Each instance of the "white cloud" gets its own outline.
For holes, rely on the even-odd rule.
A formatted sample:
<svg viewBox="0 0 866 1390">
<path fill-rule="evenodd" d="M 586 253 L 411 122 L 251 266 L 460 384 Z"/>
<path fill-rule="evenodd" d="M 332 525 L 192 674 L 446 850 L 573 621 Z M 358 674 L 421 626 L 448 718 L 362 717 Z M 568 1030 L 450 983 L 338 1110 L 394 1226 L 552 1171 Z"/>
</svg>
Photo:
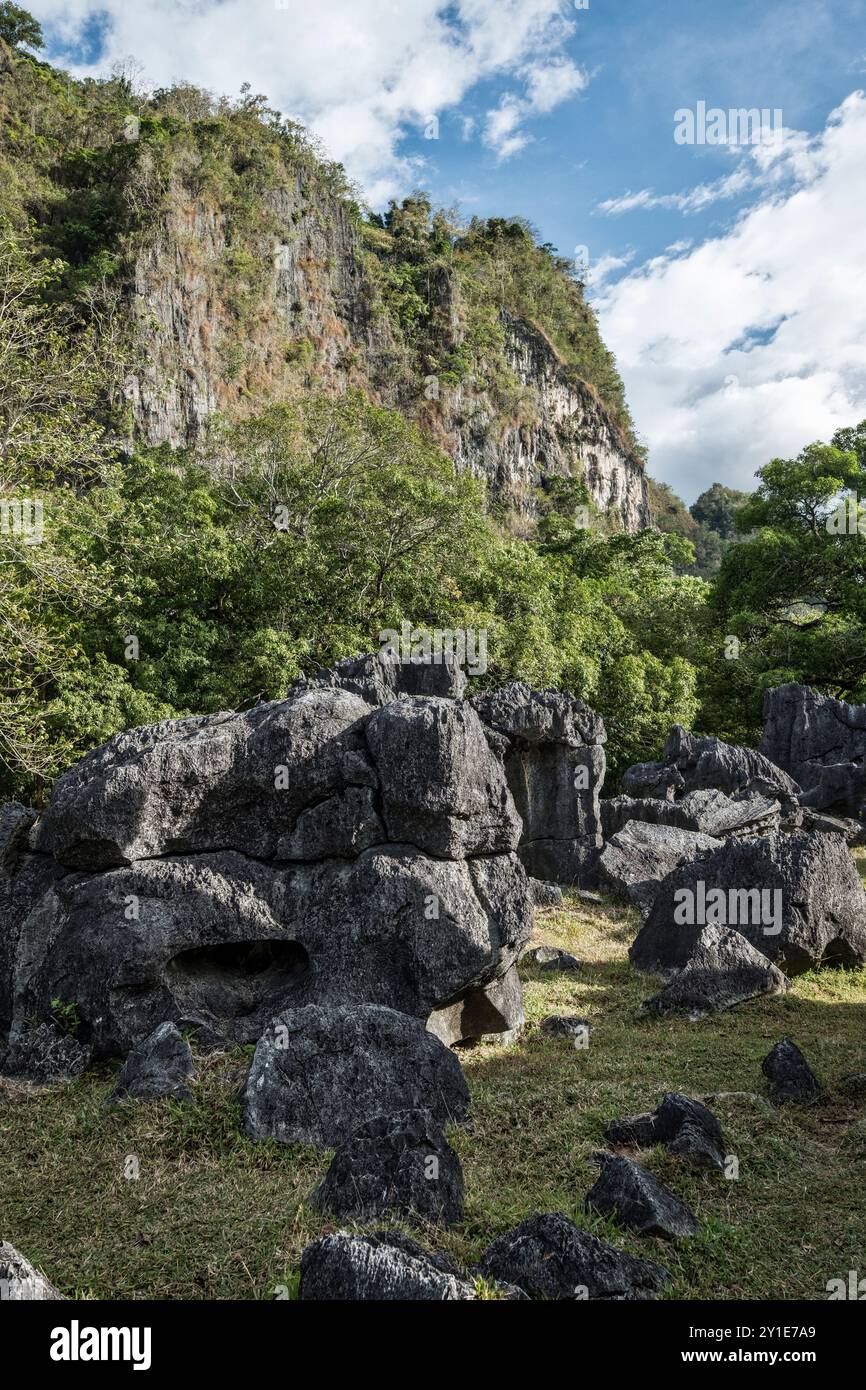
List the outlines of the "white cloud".
<svg viewBox="0 0 866 1390">
<path fill-rule="evenodd" d="M 620 257 L 608 252 L 590 263 L 586 279 L 586 284 L 593 289 L 598 289 L 617 271 L 623 269 L 633 261 L 635 253 L 631 250 Z"/>
<path fill-rule="evenodd" d="M 182 77 L 218 93 L 236 93 L 244 79 L 269 96 L 273 106 L 305 122 L 322 138 L 331 158 L 342 161 L 374 205 L 406 191 L 418 174 L 418 166 L 400 153 L 403 134 L 422 129 L 432 115 L 455 114 L 454 130 L 465 138 L 469 126 L 459 107 L 475 84 L 496 77 L 517 84 L 514 92 L 487 117 L 483 136 L 500 158 L 516 153 L 530 140 L 520 127 L 530 116 L 544 114 L 579 90 L 585 78 L 563 54 L 575 28 L 568 0 L 422 0 L 335 0 L 305 5 L 299 0 L 280 10 L 272 0 L 72 0 L 29 0 L 29 8 L 70 48 L 79 42 L 88 22 L 101 18 L 108 23 L 103 54 L 91 72 L 104 72 L 112 62 L 133 54 L 142 62 L 147 81 L 160 86 Z M 440 138 L 447 138 L 447 124 L 443 119 Z"/>
<path fill-rule="evenodd" d="M 523 124 L 533 116 L 547 114 L 560 104 L 584 89 L 589 81 L 588 75 L 568 60 L 559 59 L 552 62 L 530 64 L 518 74 L 525 83 L 525 94 L 522 98 L 512 93 L 505 94 L 497 107 L 488 112 L 485 125 L 484 140 L 502 162 L 526 146 L 533 138 L 522 129 Z"/>
<path fill-rule="evenodd" d="M 752 487 L 754 471 L 775 456 L 793 455 L 809 442 L 866 417 L 866 198 L 866 97 L 860 91 L 849 96 L 814 140 L 789 131 L 761 177 L 757 200 L 724 235 L 704 241 L 683 254 L 677 246 L 603 290 L 596 302 L 605 338 L 617 357 L 637 426 L 650 444 L 650 468 L 689 500 L 715 479 L 740 487 Z"/>
</svg>

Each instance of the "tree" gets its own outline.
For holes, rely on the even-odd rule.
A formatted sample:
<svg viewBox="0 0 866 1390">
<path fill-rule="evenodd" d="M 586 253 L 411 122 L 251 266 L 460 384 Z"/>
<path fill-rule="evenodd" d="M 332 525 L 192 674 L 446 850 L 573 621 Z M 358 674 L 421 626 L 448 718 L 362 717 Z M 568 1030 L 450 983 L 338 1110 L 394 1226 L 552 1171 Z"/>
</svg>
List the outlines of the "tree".
<svg viewBox="0 0 866 1390">
<path fill-rule="evenodd" d="M 738 638 L 737 660 L 709 662 L 703 679 L 704 722 L 729 735 L 749 739 L 760 726 L 763 690 L 788 681 L 804 683 L 841 698 L 858 701 L 866 700 L 866 510 L 857 500 L 866 495 L 866 421 L 852 430 L 838 432 L 832 444 L 812 443 L 794 459 L 775 459 L 758 472 L 759 487 L 737 514 L 738 529 L 748 537 L 728 547 L 714 585 L 713 610 L 717 621 L 715 644 L 720 655 L 726 635 Z"/>
<path fill-rule="evenodd" d="M 46 301 L 46 297 L 67 268 L 63 261 L 39 261 L 29 256 L 14 233 L 0 224 L 0 486 L 7 488 L 28 479 L 39 482 L 74 471 L 82 473 L 105 455 L 109 447 L 103 426 L 96 417 L 105 385 L 106 368 L 98 349 L 95 330 L 80 330 L 70 310 Z"/>
<path fill-rule="evenodd" d="M 713 531 L 726 541 L 736 534 L 735 513 L 737 509 L 745 504 L 749 497 L 748 493 L 727 487 L 717 482 L 703 492 L 690 507 L 690 512 L 695 521 Z"/>
<path fill-rule="evenodd" d="M 37 49 L 44 48 L 44 40 L 41 27 L 36 18 L 23 8 L 7 0 L 0 2 L 0 37 L 14 48 L 22 46 Z"/>
</svg>

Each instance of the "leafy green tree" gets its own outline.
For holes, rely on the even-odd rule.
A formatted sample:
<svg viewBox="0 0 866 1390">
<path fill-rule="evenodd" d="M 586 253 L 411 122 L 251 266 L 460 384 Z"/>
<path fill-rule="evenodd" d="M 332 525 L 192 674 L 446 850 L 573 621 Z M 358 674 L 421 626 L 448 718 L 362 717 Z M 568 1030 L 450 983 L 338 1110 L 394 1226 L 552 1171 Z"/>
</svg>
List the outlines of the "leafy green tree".
<svg viewBox="0 0 866 1390">
<path fill-rule="evenodd" d="M 9 0 L 3 0 L 0 4 L 0 37 L 12 47 L 25 47 L 40 49 L 44 47 L 44 40 L 41 26 L 32 14 Z"/>
<path fill-rule="evenodd" d="M 832 444 L 810 444 L 794 459 L 775 459 L 758 472 L 759 488 L 737 513 L 737 526 L 748 537 L 727 549 L 716 581 L 713 602 L 716 654 L 720 655 L 727 635 L 739 640 L 737 660 L 707 662 L 703 683 L 703 721 L 746 739 L 754 737 L 760 725 L 763 691 L 785 681 L 799 681 L 845 699 L 866 700 L 866 509 L 858 502 L 866 493 L 866 421 L 851 431 L 839 431 Z"/>
<path fill-rule="evenodd" d="M 748 493 L 727 487 L 717 482 L 703 492 L 689 508 L 691 515 L 697 523 L 702 524 L 726 541 L 736 534 L 735 514 L 737 509 L 745 504 L 748 499 Z"/>
</svg>

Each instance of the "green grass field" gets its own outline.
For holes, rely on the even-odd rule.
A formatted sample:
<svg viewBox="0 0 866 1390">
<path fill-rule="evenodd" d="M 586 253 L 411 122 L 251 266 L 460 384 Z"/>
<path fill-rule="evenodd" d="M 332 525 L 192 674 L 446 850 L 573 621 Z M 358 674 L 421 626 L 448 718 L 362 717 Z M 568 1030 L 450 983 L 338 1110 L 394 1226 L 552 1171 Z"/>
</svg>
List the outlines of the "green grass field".
<svg viewBox="0 0 866 1390">
<path fill-rule="evenodd" d="M 470 1122 L 448 1134 L 464 1165 L 467 1212 L 459 1229 L 424 1229 L 419 1238 L 468 1264 L 495 1235 L 531 1214 L 558 1209 L 621 1248 L 665 1263 L 675 1276 L 667 1296 L 676 1299 L 823 1299 L 829 1279 L 866 1272 L 866 1096 L 855 1075 L 866 1072 L 866 970 L 799 976 L 791 993 L 697 1022 L 643 1018 L 638 1007 L 654 984 L 631 973 L 625 952 L 636 931 L 636 916 L 620 908 L 570 906 L 536 915 L 537 937 L 575 952 L 586 963 L 581 975 L 546 978 L 535 968 L 523 967 L 528 1025 L 521 1042 L 510 1048 L 482 1045 L 461 1053 L 473 1099 Z M 0 1081 L 0 1232 L 68 1295 L 89 1298 L 270 1298 L 295 1292 L 300 1252 L 311 1239 L 335 1227 L 304 1200 L 328 1164 L 328 1154 L 245 1139 L 240 1130 L 237 1090 L 249 1053 L 201 1055 L 195 1105 L 163 1103 L 105 1109 L 114 1071 L 107 1067 L 66 1088 L 42 1091 Z M 696 1211 L 702 1226 L 697 1238 L 677 1244 L 634 1238 L 582 1213 L 583 1198 L 598 1172 L 590 1160 L 608 1119 L 652 1107 L 671 1088 L 697 1096 L 740 1093 L 712 1102 L 739 1163 L 739 1179 L 694 1175 L 659 1148 L 641 1158 Z M 816 1107 L 769 1108 L 760 1059 L 786 1033 L 802 1047 L 828 1094 Z M 550 1012 L 577 1013 L 592 1026 L 590 1046 L 582 1050 L 540 1032 L 539 1023 Z"/>
</svg>

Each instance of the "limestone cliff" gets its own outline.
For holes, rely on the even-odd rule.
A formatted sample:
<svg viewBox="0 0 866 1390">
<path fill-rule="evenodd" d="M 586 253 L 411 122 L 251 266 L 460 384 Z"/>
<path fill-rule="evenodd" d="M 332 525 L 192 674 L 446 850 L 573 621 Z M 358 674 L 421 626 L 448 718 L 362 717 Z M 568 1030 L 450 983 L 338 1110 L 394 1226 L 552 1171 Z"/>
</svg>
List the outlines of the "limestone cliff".
<svg viewBox="0 0 866 1390">
<path fill-rule="evenodd" d="M 198 440 L 212 415 L 245 416 L 319 386 L 337 392 L 356 385 L 376 401 L 416 420 L 461 467 L 488 481 L 491 497 L 518 513 L 533 514 L 539 486 L 552 476 L 577 476 L 609 526 L 634 530 L 649 523 L 644 471 L 615 364 L 601 339 L 594 315 L 569 267 L 518 218 L 457 223 L 417 194 L 382 215 L 362 211 L 339 166 L 329 164 L 301 128 L 270 111 L 257 96 L 229 103 L 184 85 L 136 99 L 122 80 L 83 84 L 1 43 L 3 124 L 0 142 L 0 213 L 22 229 L 34 224 L 43 253 L 68 263 L 65 290 L 79 304 L 111 285 L 132 327 L 130 362 L 123 386 L 133 436 L 149 445 L 185 446 Z"/>
<path fill-rule="evenodd" d="M 313 176 L 301 170 L 266 197 L 267 226 L 253 241 L 252 263 L 238 267 L 226 216 L 217 204 L 195 197 L 179 181 L 172 182 L 159 219 L 138 250 L 130 283 L 130 302 L 142 350 L 127 387 L 137 433 L 149 444 L 185 445 L 198 439 L 212 413 L 240 414 L 314 384 L 337 390 L 357 384 L 379 401 L 418 419 L 462 468 L 487 481 L 492 493 L 522 514 L 534 511 L 534 490 L 550 475 L 583 477 L 592 503 L 614 526 L 633 531 L 650 524 L 644 466 L 595 388 L 563 361 L 542 328 L 503 308 L 499 314 L 504 354 L 520 407 L 506 412 L 487 381 L 471 374 L 455 383 L 432 375 L 406 380 L 406 346 L 380 308 L 380 294 L 358 231 L 341 199 L 325 195 Z M 460 343 L 463 329 L 454 301 L 460 290 L 444 270 L 435 291 L 452 341 Z M 248 301 L 242 314 L 234 301 L 239 284 Z"/>
</svg>

